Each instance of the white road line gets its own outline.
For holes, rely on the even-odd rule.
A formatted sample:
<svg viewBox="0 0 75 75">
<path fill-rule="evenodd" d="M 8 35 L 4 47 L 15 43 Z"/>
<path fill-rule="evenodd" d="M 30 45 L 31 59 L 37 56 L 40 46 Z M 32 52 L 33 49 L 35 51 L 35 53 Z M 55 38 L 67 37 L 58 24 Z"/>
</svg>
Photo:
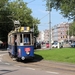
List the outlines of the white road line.
<svg viewBox="0 0 75 75">
<path fill-rule="evenodd" d="M 28 68 L 28 67 L 25 69 L 36 70 L 33 68 Z"/>
<path fill-rule="evenodd" d="M 10 63 L 5 63 L 6 65 L 10 65 Z"/>
<path fill-rule="evenodd" d="M 46 71 L 47 73 L 56 74 L 60 74 L 58 72 Z"/>
</svg>

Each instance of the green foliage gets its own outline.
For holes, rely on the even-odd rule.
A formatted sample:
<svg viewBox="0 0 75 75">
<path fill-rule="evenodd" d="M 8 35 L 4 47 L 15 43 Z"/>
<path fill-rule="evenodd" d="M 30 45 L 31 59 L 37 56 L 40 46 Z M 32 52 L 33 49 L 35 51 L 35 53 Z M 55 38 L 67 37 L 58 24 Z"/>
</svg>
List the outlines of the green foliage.
<svg viewBox="0 0 75 75">
<path fill-rule="evenodd" d="M 46 1 L 47 10 L 49 10 L 49 8 L 52 9 L 53 8 L 57 10 L 60 10 L 60 12 L 63 16 L 64 18 L 68 18 L 68 20 L 73 20 L 72 26 L 71 24 L 70 27 L 70 32 L 69 30 L 70 34 L 69 32 L 70 36 L 75 35 L 75 0 L 43 0 Z"/>
<path fill-rule="evenodd" d="M 6 10 L 8 0 L 1 0 L 0 3 L 0 40 L 4 41 L 2 42 L 7 42 L 7 37 L 8 33 L 12 28 L 13 27 L 12 24 L 11 20 L 10 20 L 6 17 L 11 13 L 8 13 L 8 10 Z"/>
<path fill-rule="evenodd" d="M 31 9 L 27 7 L 27 3 L 25 3 L 21 0 L 7 1 L 9 0 L 1 0 L 0 3 L 1 4 L 0 7 L 0 40 L 5 41 L 7 41 L 7 36 L 10 31 L 14 28 L 14 24 L 13 21 L 15 20 L 19 20 L 20 21 L 20 25 L 23 26 L 28 26 L 32 28 L 33 26 L 34 23 L 35 33 L 34 33 L 37 37 L 39 30 L 38 32 L 38 28 L 37 24 L 41 23 L 40 22 L 38 19 L 34 18 L 33 17 L 31 14 L 32 13 Z"/>
<path fill-rule="evenodd" d="M 47 10 L 49 7 L 49 1 L 50 3 L 50 8 L 52 9 L 53 8 L 57 10 L 60 10 L 62 15 L 64 16 L 62 17 L 66 17 L 66 18 L 75 20 L 75 0 L 44 0 L 48 3 L 46 4 L 47 6 Z"/>
<path fill-rule="evenodd" d="M 71 30 L 69 31 L 70 33 L 69 32 L 70 36 L 75 36 L 75 21 L 72 23 L 71 24 L 69 28 Z"/>
<path fill-rule="evenodd" d="M 8 8 L 11 12 L 11 15 L 13 20 L 19 20 L 22 26 L 28 26 L 32 27 L 33 22 L 33 18 L 34 19 L 31 15 L 32 12 L 30 8 L 27 7 L 27 3 L 25 3 L 21 0 L 16 0 L 12 2 L 10 2 L 9 1 L 8 6 L 7 10 Z M 35 19 L 38 21 L 40 20 Z"/>
<path fill-rule="evenodd" d="M 8 1 L 9 0 L 0 0 L 0 10 L 2 10 L 6 5 Z"/>
</svg>

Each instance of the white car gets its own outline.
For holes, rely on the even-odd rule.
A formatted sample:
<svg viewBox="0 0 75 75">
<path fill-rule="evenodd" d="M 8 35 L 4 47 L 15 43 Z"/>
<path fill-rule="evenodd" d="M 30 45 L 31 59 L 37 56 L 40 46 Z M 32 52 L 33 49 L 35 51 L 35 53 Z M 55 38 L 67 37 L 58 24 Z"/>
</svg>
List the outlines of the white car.
<svg viewBox="0 0 75 75">
<path fill-rule="evenodd" d="M 71 47 L 75 47 L 75 43 L 74 41 L 71 45 Z"/>
<path fill-rule="evenodd" d="M 58 43 L 54 43 L 52 46 L 52 48 L 57 48 L 58 47 Z"/>
</svg>

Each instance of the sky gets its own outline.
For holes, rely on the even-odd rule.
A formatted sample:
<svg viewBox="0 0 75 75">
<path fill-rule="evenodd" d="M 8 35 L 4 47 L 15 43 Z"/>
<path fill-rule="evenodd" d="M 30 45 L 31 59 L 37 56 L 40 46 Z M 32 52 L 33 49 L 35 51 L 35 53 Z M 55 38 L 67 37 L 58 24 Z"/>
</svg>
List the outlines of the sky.
<svg viewBox="0 0 75 75">
<path fill-rule="evenodd" d="M 42 31 L 46 29 L 49 29 L 49 13 L 50 12 L 46 11 L 46 2 L 43 0 L 25 0 L 23 1 L 28 3 L 27 6 L 28 7 L 32 10 L 32 16 L 39 19 L 40 20 L 40 24 L 38 24 L 38 27 L 39 31 Z M 52 9 L 51 13 L 50 11 L 51 18 L 50 16 L 51 26 L 52 27 L 55 25 L 59 24 L 63 22 L 68 22 L 68 19 L 63 18 L 63 16 L 59 13 L 61 12 L 54 10 L 56 9 Z"/>
</svg>

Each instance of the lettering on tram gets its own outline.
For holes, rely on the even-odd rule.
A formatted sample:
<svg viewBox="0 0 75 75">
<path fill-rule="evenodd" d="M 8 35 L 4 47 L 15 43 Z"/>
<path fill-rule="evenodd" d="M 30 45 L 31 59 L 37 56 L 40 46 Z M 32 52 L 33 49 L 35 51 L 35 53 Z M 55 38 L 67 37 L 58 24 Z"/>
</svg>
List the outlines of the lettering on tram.
<svg viewBox="0 0 75 75">
<path fill-rule="evenodd" d="M 8 35 L 8 51 L 10 56 L 17 59 L 23 59 L 21 60 L 29 59 L 34 57 L 34 37 L 32 29 L 31 29 L 28 27 L 17 27 L 19 28 L 15 28 L 15 30 L 11 31 Z"/>
</svg>

